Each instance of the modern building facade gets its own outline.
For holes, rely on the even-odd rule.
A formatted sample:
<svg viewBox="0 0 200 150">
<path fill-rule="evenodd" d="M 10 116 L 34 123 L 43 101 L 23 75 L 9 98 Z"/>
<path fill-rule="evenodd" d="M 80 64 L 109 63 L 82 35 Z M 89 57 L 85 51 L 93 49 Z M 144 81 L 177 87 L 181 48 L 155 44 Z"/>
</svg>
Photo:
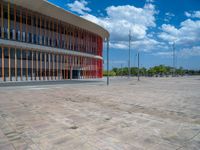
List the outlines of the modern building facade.
<svg viewBox="0 0 200 150">
<path fill-rule="evenodd" d="M 93 23 L 66 11 L 44 0 L 0 0 L 0 76 L 0 82 L 9 81 L 24 81 L 47 80 L 81 79 L 90 78 L 102 78 L 103 62 L 102 54 L 103 46 L 103 41 L 109 37 L 109 33 L 101 27 Z"/>
</svg>

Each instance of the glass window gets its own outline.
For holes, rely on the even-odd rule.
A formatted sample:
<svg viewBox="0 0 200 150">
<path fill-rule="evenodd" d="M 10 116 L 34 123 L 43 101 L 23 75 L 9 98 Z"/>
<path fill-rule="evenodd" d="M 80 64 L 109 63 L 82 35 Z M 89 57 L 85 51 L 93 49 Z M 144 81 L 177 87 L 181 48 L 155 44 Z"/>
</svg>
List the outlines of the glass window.
<svg viewBox="0 0 200 150">
<path fill-rule="evenodd" d="M 3 9 L 4 14 L 2 15 L 4 15 L 4 19 L 8 19 L 8 9 L 7 4 L 4 4 Z"/>
<path fill-rule="evenodd" d="M 30 25 L 31 25 L 31 16 L 28 16 L 27 24 Z"/>
<path fill-rule="evenodd" d="M 8 39 L 8 31 L 6 27 L 4 29 L 4 38 L 7 39 Z"/>
<path fill-rule="evenodd" d="M 50 42 L 49 46 L 52 46 L 52 39 L 50 37 L 49 44 Z"/>
<path fill-rule="evenodd" d="M 14 19 L 14 10 L 13 5 L 11 5 L 10 12 L 10 20 L 13 21 Z"/>
<path fill-rule="evenodd" d="M 44 63 L 45 60 L 45 56 L 43 52 L 42 54 L 42 60 Z"/>
<path fill-rule="evenodd" d="M 28 43 L 31 43 L 32 41 L 32 34 L 30 33 L 28 33 L 28 38 L 27 36 L 28 40 Z"/>
<path fill-rule="evenodd" d="M 45 40 L 45 45 L 49 46 L 47 45 L 49 45 L 48 42 L 48 37 L 46 37 Z"/>
<path fill-rule="evenodd" d="M 10 50 L 10 59 L 15 59 L 15 50 L 16 49 L 12 48 Z"/>
<path fill-rule="evenodd" d="M 53 30 L 53 24 L 54 23 L 50 22 L 50 27 L 51 33 Z"/>
<path fill-rule="evenodd" d="M 37 39 L 37 44 L 40 44 L 40 36 L 38 34 Z"/>
<path fill-rule="evenodd" d="M 38 26 L 36 27 L 40 28 L 40 18 L 38 18 Z"/>
<path fill-rule="evenodd" d="M 33 20 L 33 26 L 36 27 L 36 17 L 34 15 Z"/>
<path fill-rule="evenodd" d="M 32 60 L 32 51 L 28 51 L 28 60 Z"/>
<path fill-rule="evenodd" d="M 35 51 L 31 52 L 33 53 L 33 80 L 36 80 L 36 52 Z"/>
<path fill-rule="evenodd" d="M 15 81 L 15 50 L 16 49 L 12 48 L 10 50 L 10 54 L 11 68 L 11 80 L 13 80 L 14 79 Z"/>
<path fill-rule="evenodd" d="M 43 17 L 42 19 L 42 24 L 41 28 L 43 28 L 44 30 L 44 26 L 45 22 Z"/>
<path fill-rule="evenodd" d="M 46 53 L 46 75 L 48 80 L 49 78 L 48 79 L 49 76 L 49 55 L 50 54 Z"/>
<path fill-rule="evenodd" d="M 40 52 L 38 52 L 38 61 L 40 61 Z"/>
<path fill-rule="evenodd" d="M 54 58 L 54 75 L 56 78 L 57 74 L 57 55 L 55 53 Z"/>
<path fill-rule="evenodd" d="M 10 38 L 13 40 L 15 40 L 14 34 L 15 36 L 15 30 L 13 28 L 11 34 Z"/>
<path fill-rule="evenodd" d="M 32 51 L 28 51 L 28 77 L 30 77 L 28 78 L 32 77 Z M 29 79 L 29 80 L 30 80 L 31 79 Z"/>
<path fill-rule="evenodd" d="M 18 30 L 16 34 L 16 38 L 19 42 L 20 40 L 20 31 Z"/>
<path fill-rule="evenodd" d="M 22 14 L 22 23 L 25 24 L 26 24 L 26 13 L 24 11 Z"/>
<path fill-rule="evenodd" d="M 50 61 L 49 60 L 49 55 L 50 54 L 46 53 L 46 62 Z"/>
<path fill-rule="evenodd" d="M 25 79 L 26 75 L 26 50 L 22 50 L 22 61 L 23 75 L 23 80 L 27 80 Z"/>
<path fill-rule="evenodd" d="M 4 48 L 4 72 L 5 80 L 8 80 L 9 72 L 9 64 L 8 59 L 9 61 L 8 57 L 9 58 L 8 48 Z"/>
<path fill-rule="evenodd" d="M 45 38 L 46 37 L 42 36 L 42 45 L 44 45 Z"/>
<path fill-rule="evenodd" d="M 26 51 L 24 49 L 22 52 L 22 59 L 25 60 L 26 60 Z"/>
<path fill-rule="evenodd" d="M 21 75 L 21 50 L 19 49 L 17 49 L 17 73 L 18 79 Z"/>
<path fill-rule="evenodd" d="M 1 6 L 0 8 L 0 19 L 1 17 Z"/>
<path fill-rule="evenodd" d="M 16 12 L 16 21 L 19 22 L 20 22 L 20 12 L 19 7 Z"/>
<path fill-rule="evenodd" d="M 57 30 L 57 25 L 58 24 L 54 23 L 54 32 L 58 31 Z"/>
<path fill-rule="evenodd" d="M 53 54 L 50 54 L 50 61 L 49 59 L 50 63 L 50 76 L 53 76 Z"/>
<path fill-rule="evenodd" d="M 38 52 L 38 77 L 40 77 L 40 62 L 41 58 L 40 60 L 41 56 L 41 54 L 42 53 Z"/>
<path fill-rule="evenodd" d="M 49 21 L 47 19 L 46 24 L 46 29 L 49 30 Z"/>
<path fill-rule="evenodd" d="M 25 42 L 26 40 L 26 33 L 24 31 L 22 34 L 22 41 Z"/>
<path fill-rule="evenodd" d="M 36 34 L 34 34 L 33 43 L 36 44 Z"/>
<path fill-rule="evenodd" d="M 42 53 L 42 77 L 45 77 L 45 53 Z"/>
</svg>

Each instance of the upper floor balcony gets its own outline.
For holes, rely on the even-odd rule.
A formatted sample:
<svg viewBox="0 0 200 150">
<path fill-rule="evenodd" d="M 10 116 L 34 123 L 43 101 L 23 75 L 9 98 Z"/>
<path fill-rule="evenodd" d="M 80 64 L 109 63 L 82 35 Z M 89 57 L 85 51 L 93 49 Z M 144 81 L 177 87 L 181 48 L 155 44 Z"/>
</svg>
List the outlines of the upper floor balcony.
<svg viewBox="0 0 200 150">
<path fill-rule="evenodd" d="M 17 41 L 51 47 L 64 49 L 74 51 L 82 52 L 95 55 L 102 56 L 103 41 L 101 37 L 95 34 L 75 26 L 70 24 L 38 13 L 16 5 L 4 2 L 0 2 L 0 38 L 4 39 Z"/>
</svg>

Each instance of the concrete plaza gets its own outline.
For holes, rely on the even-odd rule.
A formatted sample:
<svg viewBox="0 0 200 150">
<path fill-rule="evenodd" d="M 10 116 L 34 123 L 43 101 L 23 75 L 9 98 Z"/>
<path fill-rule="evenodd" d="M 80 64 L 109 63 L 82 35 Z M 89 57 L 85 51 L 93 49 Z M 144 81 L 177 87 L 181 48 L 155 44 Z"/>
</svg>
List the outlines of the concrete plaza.
<svg viewBox="0 0 200 150">
<path fill-rule="evenodd" d="M 163 78 L 142 78 L 140 82 L 137 82 L 136 78 L 129 79 L 121 78 L 111 78 L 111 85 L 107 87 L 105 82 L 89 82 L 73 84 L 40 85 L 24 86 L 0 87 L 0 150 L 23 150 L 27 149 L 34 150 L 106 150 L 200 150 L 200 76 L 195 77 Z"/>
</svg>

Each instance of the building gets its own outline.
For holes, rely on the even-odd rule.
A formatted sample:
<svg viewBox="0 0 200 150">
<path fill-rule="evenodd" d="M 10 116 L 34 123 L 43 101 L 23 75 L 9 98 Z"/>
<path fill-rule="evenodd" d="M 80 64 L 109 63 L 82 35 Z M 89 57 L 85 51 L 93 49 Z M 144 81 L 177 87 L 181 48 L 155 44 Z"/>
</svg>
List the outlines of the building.
<svg viewBox="0 0 200 150">
<path fill-rule="evenodd" d="M 102 28 L 102 27 L 75 15 L 44 0 L 0 0 L 0 77 L 0 81 L 24 81 L 47 80 L 77 79 L 98 78 L 102 78 L 102 66 L 103 60 L 102 56 L 103 42 L 109 38 L 109 32 Z"/>
</svg>

